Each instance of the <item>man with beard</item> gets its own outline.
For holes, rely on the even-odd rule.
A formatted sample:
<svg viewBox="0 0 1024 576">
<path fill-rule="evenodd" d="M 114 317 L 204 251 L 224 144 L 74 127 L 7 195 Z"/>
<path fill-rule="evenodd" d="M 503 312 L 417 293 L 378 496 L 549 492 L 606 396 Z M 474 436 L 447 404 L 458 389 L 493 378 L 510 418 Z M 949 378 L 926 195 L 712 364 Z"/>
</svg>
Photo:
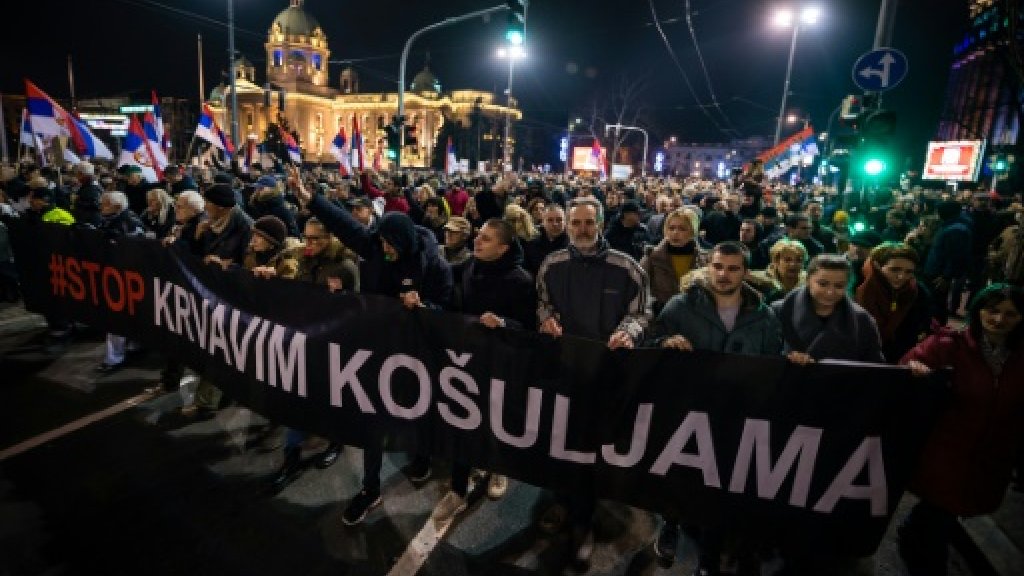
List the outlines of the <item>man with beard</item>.
<svg viewBox="0 0 1024 576">
<path fill-rule="evenodd" d="M 758 355 L 779 355 L 783 347 L 781 325 L 758 292 L 743 282 L 749 267 L 749 256 L 742 244 L 732 241 L 717 244 L 711 252 L 708 266 L 683 279 L 684 291 L 670 299 L 655 320 L 648 344 L 688 352 L 699 350 Z M 691 531 L 699 547 L 698 565 L 693 574 L 699 576 L 718 575 L 723 535 L 718 529 L 694 527 Z M 679 524 L 677 518 L 665 517 L 665 521 L 654 547 L 657 555 L 665 562 L 674 561 L 679 539 Z"/>
<path fill-rule="evenodd" d="M 575 198 L 569 205 L 569 246 L 553 252 L 543 261 L 537 274 L 538 310 L 539 331 L 557 338 L 565 334 L 607 342 L 609 349 L 632 348 L 640 340 L 650 316 L 651 302 L 647 274 L 632 257 L 610 247 L 601 234 L 604 223 L 602 204 L 593 197 Z M 583 484 L 571 493 L 556 494 L 560 503 L 566 507 L 571 524 L 571 538 L 576 564 L 586 565 L 593 550 L 592 518 L 596 505 L 593 485 Z"/>
<path fill-rule="evenodd" d="M 525 255 L 524 262 L 524 268 L 532 274 L 536 274 L 545 258 L 554 251 L 568 247 L 568 237 L 565 227 L 565 211 L 559 204 L 549 204 L 544 210 L 541 223 L 542 230 L 540 235 L 523 246 Z"/>
</svg>

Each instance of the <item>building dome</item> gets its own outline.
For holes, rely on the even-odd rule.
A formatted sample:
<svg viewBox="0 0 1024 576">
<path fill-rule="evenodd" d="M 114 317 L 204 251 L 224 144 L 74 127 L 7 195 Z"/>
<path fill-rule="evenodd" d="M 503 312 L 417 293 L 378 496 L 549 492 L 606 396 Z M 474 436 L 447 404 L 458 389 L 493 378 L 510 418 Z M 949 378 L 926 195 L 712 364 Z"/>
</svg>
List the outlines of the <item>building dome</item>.
<svg viewBox="0 0 1024 576">
<path fill-rule="evenodd" d="M 213 88 L 210 92 L 209 97 L 210 102 L 222 102 L 224 98 L 227 87 L 222 83 Z"/>
<path fill-rule="evenodd" d="M 315 31 L 320 28 L 319 22 L 302 8 L 303 0 L 291 0 L 291 5 L 280 13 L 274 20 L 271 29 L 278 29 L 285 35 L 313 36 Z"/>
<path fill-rule="evenodd" d="M 430 71 L 428 66 L 427 66 L 414 77 L 410 86 L 410 91 L 416 93 L 426 92 L 441 93 L 441 87 L 439 82 L 435 75 Z"/>
</svg>

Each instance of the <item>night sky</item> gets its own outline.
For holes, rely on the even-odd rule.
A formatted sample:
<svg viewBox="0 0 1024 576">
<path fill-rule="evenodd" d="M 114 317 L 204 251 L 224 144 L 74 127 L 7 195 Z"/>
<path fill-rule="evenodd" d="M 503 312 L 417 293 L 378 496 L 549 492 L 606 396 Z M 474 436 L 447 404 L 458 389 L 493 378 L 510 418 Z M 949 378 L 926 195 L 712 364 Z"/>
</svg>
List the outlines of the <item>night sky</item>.
<svg viewBox="0 0 1024 576">
<path fill-rule="evenodd" d="M 694 98 L 653 24 L 650 0 L 606 1 L 537 0 L 531 4 L 527 26 L 529 61 L 517 65 L 513 92 L 520 100 L 527 125 L 551 132 L 554 142 L 570 114 L 575 115 L 622 77 L 647 79 L 643 121 L 655 143 L 675 134 L 681 141 L 705 142 L 726 141 L 732 134 L 772 136 L 782 91 L 791 32 L 771 28 L 768 18 L 778 3 L 755 0 L 690 0 L 691 20 L 719 107 L 705 107 L 713 123 L 697 104 L 713 103 L 685 18 L 686 0 L 653 1 L 664 31 L 696 94 Z M 206 91 L 218 82 L 227 64 L 227 0 L 91 0 L 85 3 L 32 0 L 19 5 L 23 14 L 5 58 L 2 92 L 23 93 L 23 78 L 29 78 L 54 97 L 68 97 L 67 54 L 73 56 L 76 94 L 80 98 L 157 90 L 159 95 L 196 98 L 198 92 L 197 33 L 203 36 Z M 363 91 L 396 90 L 399 55 L 407 37 L 417 29 L 450 16 L 497 5 L 496 1 L 464 0 L 425 2 L 307 0 L 304 7 L 324 26 L 331 50 L 330 84 L 335 85 L 343 60 L 350 59 L 360 74 Z M 900 0 L 892 45 L 906 53 L 911 66 L 907 80 L 885 95 L 885 104 L 899 113 L 899 144 L 917 165 L 940 117 L 953 46 L 967 26 L 966 0 Z M 844 94 L 855 92 L 850 70 L 857 57 L 871 48 L 880 0 L 824 0 L 817 3 L 825 13 L 818 25 L 803 29 L 798 44 L 788 109 L 809 116 L 820 131 Z M 422 66 L 426 50 L 443 88 L 505 89 L 508 67 L 493 54 L 503 40 L 505 17 L 502 13 L 488 23 L 478 20 L 430 33 L 416 42 L 408 66 L 408 81 Z M 236 47 L 257 66 L 257 80 L 263 82 L 265 33 L 276 14 L 288 6 L 287 0 L 235 0 Z"/>
</svg>

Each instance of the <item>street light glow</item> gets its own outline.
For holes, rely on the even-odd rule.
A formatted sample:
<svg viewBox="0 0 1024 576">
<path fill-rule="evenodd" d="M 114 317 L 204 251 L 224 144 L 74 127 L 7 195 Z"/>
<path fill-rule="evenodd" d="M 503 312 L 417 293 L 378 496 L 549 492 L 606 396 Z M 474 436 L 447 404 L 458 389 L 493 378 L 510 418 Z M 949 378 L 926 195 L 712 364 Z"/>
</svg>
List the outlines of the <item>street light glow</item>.
<svg viewBox="0 0 1024 576">
<path fill-rule="evenodd" d="M 815 24 L 821 15 L 821 11 L 819 7 L 815 6 L 809 6 L 802 9 L 801 14 L 801 21 L 805 24 Z"/>
<path fill-rule="evenodd" d="M 774 16 L 774 24 L 780 27 L 789 27 L 792 23 L 794 19 L 794 15 L 792 11 L 788 9 L 778 9 Z"/>
<path fill-rule="evenodd" d="M 521 59 L 525 58 L 527 54 L 524 47 L 520 45 L 513 45 L 508 48 L 502 47 L 497 48 L 495 52 L 496 57 L 503 59 L 506 58 Z"/>
</svg>

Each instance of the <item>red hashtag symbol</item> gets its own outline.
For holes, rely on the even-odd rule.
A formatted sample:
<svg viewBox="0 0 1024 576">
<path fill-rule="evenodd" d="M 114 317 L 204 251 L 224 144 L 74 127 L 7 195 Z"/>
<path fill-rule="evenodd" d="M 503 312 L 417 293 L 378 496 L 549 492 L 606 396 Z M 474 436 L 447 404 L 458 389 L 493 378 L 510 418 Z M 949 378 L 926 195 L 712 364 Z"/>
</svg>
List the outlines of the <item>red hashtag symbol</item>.
<svg viewBox="0 0 1024 576">
<path fill-rule="evenodd" d="M 54 295 L 63 296 L 66 288 L 67 284 L 63 262 L 63 257 L 57 254 L 53 254 L 49 265 L 51 289 Z"/>
</svg>

